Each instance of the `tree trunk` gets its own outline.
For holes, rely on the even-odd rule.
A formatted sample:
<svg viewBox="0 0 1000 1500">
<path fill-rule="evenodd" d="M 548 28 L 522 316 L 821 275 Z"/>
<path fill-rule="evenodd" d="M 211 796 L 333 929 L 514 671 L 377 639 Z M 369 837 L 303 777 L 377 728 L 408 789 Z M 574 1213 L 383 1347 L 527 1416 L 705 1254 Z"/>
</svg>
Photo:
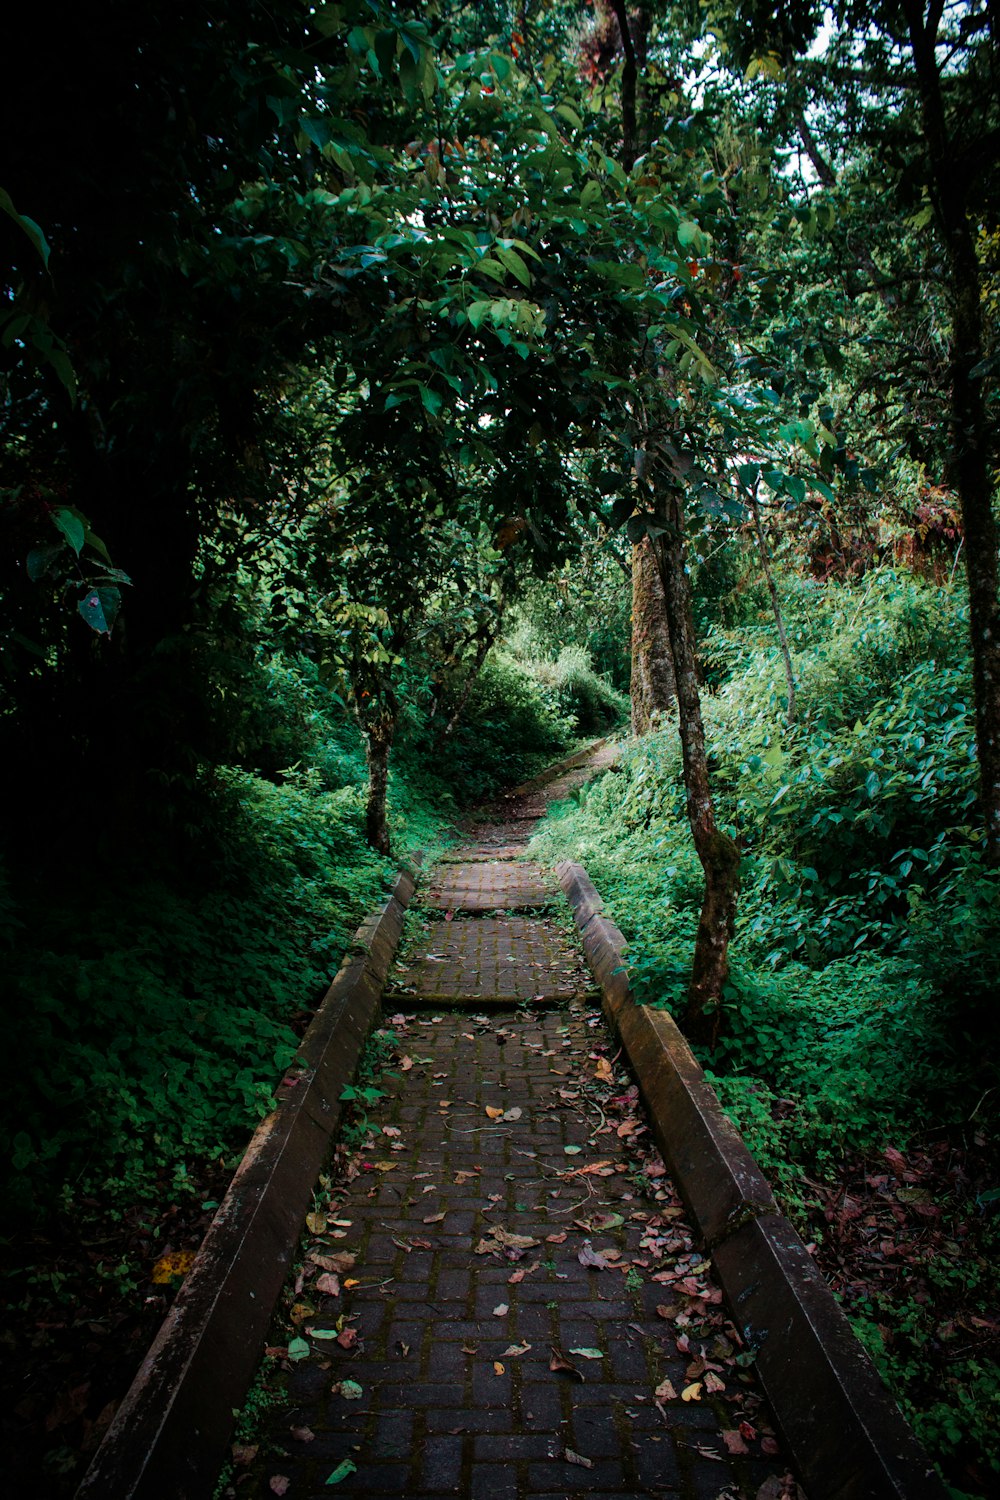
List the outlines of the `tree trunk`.
<svg viewBox="0 0 1000 1500">
<path fill-rule="evenodd" d="M 933 204 L 947 253 L 949 299 L 951 303 L 951 413 L 953 474 L 962 512 L 970 606 L 970 622 L 981 806 L 984 817 L 987 859 L 1000 866 L 1000 623 L 997 528 L 992 511 L 991 439 L 980 377 L 973 373 L 985 358 L 979 268 L 967 204 L 965 175 L 954 167 L 958 153 L 947 126 L 936 53 L 940 6 L 933 7 L 926 23 L 918 0 L 904 0 L 928 150 Z"/>
<path fill-rule="evenodd" d="M 769 590 L 781 650 L 786 681 L 787 696 L 786 721 L 789 727 L 794 723 L 795 703 L 795 684 L 793 668 L 780 601 L 771 569 L 766 540 L 760 518 L 758 501 L 754 495 L 749 502 L 756 532 L 763 573 Z"/>
<path fill-rule="evenodd" d="M 369 790 L 366 813 L 366 840 L 369 846 L 382 855 L 389 856 L 391 852 L 386 813 L 387 788 L 389 759 L 397 722 L 396 714 L 392 710 L 383 708 L 371 717 L 366 726 L 366 758 L 369 776 Z"/>
<path fill-rule="evenodd" d="M 630 684 L 632 733 L 637 737 L 645 736 L 659 720 L 670 713 L 676 701 L 676 685 L 662 582 L 650 539 L 646 537 L 632 548 L 631 680 Z"/>
<path fill-rule="evenodd" d="M 694 957 L 683 1026 L 690 1038 L 713 1047 L 720 1031 L 722 994 L 729 974 L 728 947 L 733 934 L 740 881 L 740 853 L 733 839 L 716 826 L 698 684 L 690 579 L 686 567 L 681 491 L 672 487 L 663 491 L 656 512 L 668 529 L 654 541 L 654 551 L 662 581 L 677 688 L 680 733 L 688 815 L 695 848 L 705 875 L 705 891 L 696 937 Z"/>
</svg>

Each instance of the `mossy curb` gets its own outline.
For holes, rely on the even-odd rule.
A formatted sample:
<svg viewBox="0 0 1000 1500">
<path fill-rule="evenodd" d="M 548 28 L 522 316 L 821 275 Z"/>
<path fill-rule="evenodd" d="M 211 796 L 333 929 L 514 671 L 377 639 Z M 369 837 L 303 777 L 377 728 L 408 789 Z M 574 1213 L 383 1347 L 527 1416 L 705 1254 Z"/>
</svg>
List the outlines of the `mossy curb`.
<svg viewBox="0 0 1000 1500">
<path fill-rule="evenodd" d="M 379 1014 L 381 994 L 415 884 L 410 873 L 398 875 L 390 897 L 360 927 L 300 1046 L 297 1063 L 278 1091 L 278 1106 L 258 1127 L 180 1291 L 77 1491 L 80 1500 L 165 1500 L 193 1500 L 208 1495 L 226 1455 L 235 1420 L 259 1360 L 272 1314 L 289 1270 L 316 1179 L 342 1114 L 341 1093 L 354 1077 L 364 1045 Z"/>
<path fill-rule="evenodd" d="M 756 1369 L 809 1500 L 945 1500 L 946 1490 L 891 1398 L 794 1228 L 777 1210 L 772 1192 L 669 1013 L 638 1005 L 632 997 L 624 958 L 625 938 L 604 913 L 604 903 L 581 866 L 565 861 L 556 871 L 573 909 L 590 966 L 602 988 L 604 1012 L 618 1035 L 639 1084 L 659 1146 L 713 1260 L 731 1315 L 755 1355 Z"/>
</svg>

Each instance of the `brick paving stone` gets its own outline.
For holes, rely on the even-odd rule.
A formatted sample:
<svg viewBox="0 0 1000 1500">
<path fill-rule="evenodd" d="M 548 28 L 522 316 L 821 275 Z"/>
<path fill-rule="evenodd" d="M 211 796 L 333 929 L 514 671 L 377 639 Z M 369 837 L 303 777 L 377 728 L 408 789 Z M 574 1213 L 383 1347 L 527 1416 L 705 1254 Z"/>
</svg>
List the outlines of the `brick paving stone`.
<svg viewBox="0 0 1000 1500">
<path fill-rule="evenodd" d="M 543 873 L 538 866 L 523 862 L 470 861 L 459 865 L 439 865 L 428 886 L 420 892 L 420 905 L 433 909 L 453 909 L 468 912 L 517 909 L 527 907 L 547 907 L 565 901 L 553 875 Z"/>
<path fill-rule="evenodd" d="M 369 1110 L 370 1141 L 354 1160 L 354 1174 L 336 1188 L 337 1238 L 306 1239 L 306 1251 L 351 1251 L 358 1257 L 336 1298 L 315 1296 L 306 1283 L 290 1296 L 308 1300 L 294 1330 L 275 1330 L 273 1343 L 305 1336 L 311 1354 L 286 1370 L 283 1403 L 270 1414 L 258 1461 L 233 1493 L 267 1499 L 273 1474 L 286 1475 L 290 1500 L 328 1493 L 328 1476 L 348 1456 L 358 1467 L 335 1487 L 339 1496 L 414 1496 L 426 1500 L 626 1500 L 630 1497 L 753 1500 L 765 1479 L 786 1469 L 780 1458 L 729 1456 L 720 1433 L 737 1428 L 752 1387 L 750 1376 L 722 1364 L 725 1391 L 684 1402 L 680 1393 L 697 1380 L 698 1324 L 678 1348 L 678 1327 L 655 1312 L 673 1293 L 648 1277 L 661 1261 L 641 1246 L 648 1221 L 670 1203 L 661 1233 L 686 1234 L 669 1187 L 636 1184 L 633 1153 L 582 1090 L 607 1040 L 580 956 L 553 925 L 518 918 L 432 920 L 427 942 L 409 958 L 410 981 L 422 995 L 454 996 L 464 1007 L 431 1015 L 406 1010 L 406 995 L 391 995 L 402 1064 L 382 1076 L 383 1095 Z M 573 771 L 500 812 L 504 826 L 474 826 L 476 860 L 439 870 L 432 887 L 439 904 L 485 892 L 522 906 L 531 888 L 551 900 L 547 883 L 530 865 L 483 865 L 492 838 L 507 850 L 515 818 L 582 783 L 587 769 Z M 561 985 L 561 1009 L 487 1009 L 488 1002 L 522 1000 Z M 309 1329 L 355 1329 L 354 1348 L 310 1337 Z M 551 1369 L 553 1349 L 564 1352 L 583 1379 Z M 611 1255 L 606 1270 L 580 1263 L 584 1248 Z M 666 1378 L 676 1397 L 657 1402 L 653 1392 Z M 535 1245 L 504 1245 L 503 1233 L 531 1237 Z M 308 1444 L 289 1437 L 293 1426 L 316 1434 Z M 344 1380 L 362 1387 L 360 1399 L 344 1398 Z M 566 1460 L 567 1449 L 588 1459 L 590 1468 Z"/>
<path fill-rule="evenodd" d="M 404 962 L 394 966 L 391 991 L 386 998 L 387 1006 L 406 1005 L 407 994 L 441 1003 L 515 1003 L 543 997 L 546 1001 L 565 1001 L 592 991 L 593 984 L 580 949 L 572 948 L 554 923 L 531 919 L 486 917 L 434 924 L 429 940 L 417 946 Z"/>
</svg>

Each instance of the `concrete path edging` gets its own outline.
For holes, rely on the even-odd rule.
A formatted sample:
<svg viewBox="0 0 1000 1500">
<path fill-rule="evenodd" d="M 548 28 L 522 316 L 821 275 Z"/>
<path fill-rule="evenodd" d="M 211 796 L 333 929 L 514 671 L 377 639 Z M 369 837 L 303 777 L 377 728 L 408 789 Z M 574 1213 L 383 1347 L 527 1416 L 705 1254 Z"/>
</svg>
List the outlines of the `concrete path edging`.
<svg viewBox="0 0 1000 1500">
<path fill-rule="evenodd" d="M 339 970 L 304 1037 L 295 1064 L 277 1092 L 278 1106 L 258 1127 L 182 1287 L 77 1491 L 79 1500 L 167 1500 L 205 1500 L 224 1461 L 236 1418 L 259 1360 L 276 1301 L 285 1282 L 317 1176 L 342 1113 L 341 1094 L 354 1077 L 360 1056 L 379 1012 L 381 994 L 414 887 L 411 875 L 399 874 L 388 899 L 359 928 Z"/>
<path fill-rule="evenodd" d="M 619 1038 L 639 1083 L 658 1144 L 710 1253 L 734 1320 L 754 1352 L 757 1371 L 810 1500 L 944 1500 L 946 1489 L 895 1405 L 794 1228 L 777 1209 L 771 1190 L 670 1015 L 634 1002 L 624 961 L 625 938 L 604 913 L 604 903 L 581 865 L 563 861 L 556 872 L 574 913 L 592 971 L 602 987 L 604 1012 Z"/>
<path fill-rule="evenodd" d="M 509 800 L 523 796 L 531 791 L 542 788 L 564 772 L 584 764 L 593 754 L 621 736 L 621 731 L 610 733 L 588 744 L 581 749 L 548 766 L 542 771 L 515 787 L 500 794 L 496 801 Z"/>
</svg>

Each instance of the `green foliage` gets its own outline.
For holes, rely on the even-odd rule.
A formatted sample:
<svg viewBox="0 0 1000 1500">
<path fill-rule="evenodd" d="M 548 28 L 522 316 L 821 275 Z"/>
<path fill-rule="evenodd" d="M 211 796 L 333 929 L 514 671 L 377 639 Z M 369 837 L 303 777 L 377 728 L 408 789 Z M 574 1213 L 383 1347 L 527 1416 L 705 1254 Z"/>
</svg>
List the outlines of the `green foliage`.
<svg viewBox="0 0 1000 1500">
<path fill-rule="evenodd" d="M 968 1091 L 992 1082 L 981 1039 L 995 1030 L 994 999 L 1000 980 L 1000 883 L 984 864 L 974 820 L 975 772 L 962 596 L 882 572 L 857 589 L 789 583 L 789 617 L 803 702 L 802 720 L 790 731 L 784 723 L 781 665 L 763 624 L 713 633 L 712 649 L 729 674 L 705 707 L 721 815 L 743 848 L 743 887 L 721 1041 L 710 1063 L 718 1088 L 765 1166 L 792 1191 L 797 1173 L 927 1122 L 959 1120 Z M 673 1006 L 684 994 L 702 891 L 701 871 L 687 840 L 677 737 L 671 728 L 642 741 L 626 755 L 620 776 L 608 776 L 552 815 L 536 846 L 548 860 L 569 854 L 585 863 L 631 942 L 630 968 L 639 998 Z"/>
<path fill-rule="evenodd" d="M 361 794 L 352 787 L 326 792 L 313 772 L 278 787 L 241 771 L 219 772 L 202 814 L 227 821 L 212 867 L 193 869 L 182 887 L 158 874 L 117 882 L 109 871 L 89 902 L 86 929 L 80 930 L 75 904 L 47 894 L 41 907 L 25 899 L 17 910 L 24 930 L 7 974 L 4 1139 L 15 1172 L 5 1195 L 8 1208 L 49 1202 L 60 1183 L 68 1200 L 95 1190 L 113 1198 L 146 1191 L 158 1175 L 196 1157 L 229 1156 L 272 1102 L 272 1088 L 296 1055 L 297 1038 L 289 1023 L 319 1001 L 354 926 L 384 888 L 388 867 L 364 847 L 360 831 Z"/>
<path fill-rule="evenodd" d="M 463 712 L 452 734 L 442 743 L 437 743 L 435 722 L 431 721 L 414 744 L 414 751 L 433 767 L 441 789 L 451 788 L 460 801 L 475 800 L 527 778 L 571 744 L 575 735 L 572 718 L 561 712 L 554 693 L 548 691 L 521 663 L 502 651 L 493 652 L 476 679 Z"/>
<path fill-rule="evenodd" d="M 578 734 L 597 734 L 624 720 L 628 716 L 629 705 L 627 697 L 613 688 L 594 671 L 589 654 L 582 646 L 564 646 L 554 662 L 536 662 L 532 668 L 534 675 L 554 702 L 558 711 L 571 722 Z"/>
</svg>

